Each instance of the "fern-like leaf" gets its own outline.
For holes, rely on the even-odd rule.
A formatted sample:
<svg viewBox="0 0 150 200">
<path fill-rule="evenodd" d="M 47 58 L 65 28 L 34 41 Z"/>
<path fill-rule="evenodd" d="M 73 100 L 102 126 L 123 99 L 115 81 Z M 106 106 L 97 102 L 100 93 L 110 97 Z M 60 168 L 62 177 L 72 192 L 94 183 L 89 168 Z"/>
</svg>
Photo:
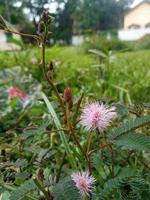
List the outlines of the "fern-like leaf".
<svg viewBox="0 0 150 200">
<path fill-rule="evenodd" d="M 15 191 L 11 194 L 10 199 L 11 200 L 20 200 L 24 197 L 25 197 L 27 193 L 31 192 L 31 191 L 36 189 L 37 187 L 35 184 L 33 180 L 29 180 L 31 181 L 27 181 L 23 184 Z"/>
<path fill-rule="evenodd" d="M 48 119 L 44 121 L 39 127 L 35 128 L 28 129 L 24 131 L 22 135 L 23 139 L 27 139 L 28 137 L 32 137 L 38 134 L 43 133 L 50 123 L 51 121 L 52 120 Z"/>
<path fill-rule="evenodd" d="M 108 194 L 112 193 L 115 190 L 120 188 L 120 186 L 124 179 L 125 180 L 127 178 L 132 178 L 136 176 L 137 174 L 136 170 L 134 170 L 131 168 L 122 168 L 121 172 L 118 175 L 118 176 L 112 179 L 109 179 L 104 185 L 104 187 L 101 193 L 102 198 L 104 196 L 110 195 Z"/>
<path fill-rule="evenodd" d="M 125 134 L 126 133 L 130 132 L 140 127 L 144 126 L 148 124 L 150 124 L 150 116 L 145 116 L 137 118 L 135 120 L 131 120 L 124 123 L 118 127 L 112 130 L 109 134 L 109 139 L 113 140 L 116 139 L 121 136 Z"/>
<path fill-rule="evenodd" d="M 143 150 L 148 151 L 150 150 L 150 137 L 148 136 L 136 134 L 130 133 L 125 135 L 124 135 L 115 140 L 113 140 L 113 143 L 117 145 L 122 147 L 124 149 L 136 150 L 143 151 Z"/>
<path fill-rule="evenodd" d="M 69 178 L 65 178 L 62 180 L 57 184 L 55 186 L 53 190 L 54 194 L 54 199 L 57 200 L 81 200 L 81 196 L 78 189 L 75 186 L 73 181 Z"/>
</svg>

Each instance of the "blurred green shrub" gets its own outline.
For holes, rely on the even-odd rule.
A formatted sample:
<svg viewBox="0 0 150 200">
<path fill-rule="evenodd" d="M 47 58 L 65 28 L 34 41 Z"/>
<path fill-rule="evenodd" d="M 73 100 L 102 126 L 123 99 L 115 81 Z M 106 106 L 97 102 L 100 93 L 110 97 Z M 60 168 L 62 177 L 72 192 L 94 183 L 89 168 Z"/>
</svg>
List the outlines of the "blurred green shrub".
<svg viewBox="0 0 150 200">
<path fill-rule="evenodd" d="M 7 42 L 10 43 L 16 44 L 17 45 L 21 47 L 21 49 L 25 49 L 26 48 L 26 44 L 20 39 L 21 40 L 17 39 L 14 39 L 16 38 L 9 37 L 8 39 L 7 37 Z"/>
<path fill-rule="evenodd" d="M 83 46 L 86 52 L 87 51 L 90 49 L 97 49 L 105 51 L 115 50 L 116 51 L 124 50 L 128 50 L 132 49 L 132 47 L 129 42 L 125 42 L 120 40 L 115 36 L 111 36 L 113 35 L 110 33 L 105 33 L 105 35 L 104 36 L 104 32 L 103 34 L 96 34 L 92 36 L 87 36 L 85 42 Z"/>
<path fill-rule="evenodd" d="M 150 49 L 150 34 L 149 34 L 147 35 L 146 35 L 139 40 L 134 43 L 134 46 L 135 50 L 142 49 Z"/>
<path fill-rule="evenodd" d="M 144 50 L 125 52 L 124 51 L 120 52 L 109 52 L 105 53 L 108 57 L 105 61 L 105 65 L 101 68 L 96 66 L 103 63 L 104 65 L 104 61 L 101 63 L 98 57 L 88 52 L 86 54 L 82 47 L 65 47 L 53 46 L 51 49 L 47 48 L 46 51 L 46 59 L 48 63 L 51 59 L 54 61 L 54 77 L 57 73 L 57 87 L 61 93 L 65 87 L 71 87 L 75 95 L 79 93 L 79 91 L 83 90 L 91 96 L 94 96 L 95 99 L 102 98 L 102 96 L 118 99 L 121 101 L 128 102 L 126 98 L 127 94 L 129 94 L 132 101 L 141 102 L 146 102 L 150 101 L 150 97 L 149 93 L 150 87 L 150 81 L 149 74 L 150 76 L 149 50 Z M 40 51 L 34 48 L 25 51 L 9 52 L 0 52 L 0 70 L 4 70 L 6 68 L 10 68 L 15 66 L 19 66 L 24 69 L 28 69 L 29 73 L 31 73 L 35 79 L 39 81 L 43 81 L 42 76 L 42 71 L 40 65 Z M 105 70 L 105 75 L 108 81 L 104 83 L 101 74 L 101 69 Z M 104 94 L 103 92 L 103 88 L 104 84 L 106 89 Z M 44 88 L 50 89 L 45 83 Z M 37 64 L 32 62 L 37 59 Z"/>
</svg>

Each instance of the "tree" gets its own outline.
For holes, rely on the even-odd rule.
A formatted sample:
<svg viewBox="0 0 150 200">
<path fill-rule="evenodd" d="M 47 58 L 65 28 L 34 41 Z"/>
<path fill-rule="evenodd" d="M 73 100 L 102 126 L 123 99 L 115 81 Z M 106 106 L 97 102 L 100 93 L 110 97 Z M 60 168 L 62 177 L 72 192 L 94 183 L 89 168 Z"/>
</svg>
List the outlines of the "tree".
<svg viewBox="0 0 150 200">
<path fill-rule="evenodd" d="M 54 27 L 55 36 L 60 39 L 61 38 L 67 40 L 69 43 L 70 37 L 71 39 L 72 34 L 77 34 L 84 33 L 88 31 L 106 30 L 109 29 L 117 29 L 121 25 L 124 14 L 124 13 L 129 6 L 133 1 L 134 0 L 117 0 L 119 1 L 113 0 L 75 0 L 77 1 L 71 0 L 66 1 L 64 0 L 56 0 L 58 4 L 63 2 L 64 4 L 65 5 L 63 9 L 58 9 L 56 15 L 55 14 L 57 27 Z"/>
<path fill-rule="evenodd" d="M 26 30 L 28 32 L 36 32 L 41 13 L 45 10 L 47 5 L 51 6 L 51 3 L 56 2 L 58 6 L 57 8 L 57 12 L 52 14 L 55 18 L 55 21 L 52 27 L 52 31 L 53 33 L 52 37 L 55 39 L 63 39 L 69 43 L 72 36 L 72 34 L 79 34 L 84 33 L 88 31 L 92 31 L 112 29 L 117 29 L 121 25 L 124 13 L 124 12 L 133 1 L 134 0 L 0 0 L 0 14 L 10 22 L 14 24 L 19 24 L 22 30 Z M 25 16 L 23 13 L 24 8 L 27 8 L 29 11 L 30 21 L 32 18 L 32 22 L 35 28 L 33 28 L 29 22 L 29 17 Z M 22 6 L 16 7 L 15 5 L 16 2 L 20 2 Z M 61 5 L 65 5 L 62 7 Z"/>
<path fill-rule="evenodd" d="M 120 24 L 121 20 L 118 19 L 122 19 L 124 12 L 125 9 L 130 5 L 133 0 L 123 0 L 118 1 L 114 0 L 83 0 L 81 1 L 80 2 L 80 15 L 79 13 L 76 15 L 78 19 L 78 21 L 82 30 L 102 30 L 118 28 Z"/>
<path fill-rule="evenodd" d="M 58 8 L 57 13 L 55 17 L 56 27 L 54 27 L 55 36 L 54 37 L 58 39 L 64 39 L 67 43 L 71 43 L 70 42 L 73 32 L 74 16 L 74 15 L 76 11 L 77 5 L 79 5 L 79 0 L 73 1 L 75 0 L 63 1 L 61 0 L 61 3 L 64 3 L 64 9 Z M 57 0 L 58 4 L 60 3 L 60 0 Z"/>
<path fill-rule="evenodd" d="M 25 15 L 23 11 L 24 7 L 22 0 L 0 0 L 0 15 L 1 15 L 11 24 L 17 26 L 17 29 L 20 31 L 24 32 L 33 33 L 33 28 L 32 24 L 29 20 L 27 16 Z M 16 4 L 17 3 L 19 4 Z"/>
<path fill-rule="evenodd" d="M 21 1 L 17 0 L 0 0 L 0 13 L 9 23 L 16 24 L 21 24 L 22 22 L 23 21 L 27 19 L 25 15 L 23 13 L 23 7 L 21 6 L 19 7 L 15 5 L 16 2 L 20 2 L 21 4 Z"/>
</svg>

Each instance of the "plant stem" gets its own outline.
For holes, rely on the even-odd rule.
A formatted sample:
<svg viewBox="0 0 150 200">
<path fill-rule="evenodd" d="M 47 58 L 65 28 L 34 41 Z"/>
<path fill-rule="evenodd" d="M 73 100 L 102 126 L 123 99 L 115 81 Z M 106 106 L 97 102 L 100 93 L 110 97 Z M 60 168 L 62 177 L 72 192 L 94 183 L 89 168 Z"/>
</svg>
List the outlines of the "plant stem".
<svg viewBox="0 0 150 200">
<path fill-rule="evenodd" d="M 64 161 L 66 156 L 66 151 L 63 156 L 62 161 L 59 167 L 58 172 L 56 178 L 56 183 L 59 181 L 62 169 L 63 165 L 64 165 Z"/>
<path fill-rule="evenodd" d="M 91 131 L 88 138 L 87 145 L 87 150 L 86 151 L 88 156 L 89 153 L 92 140 L 93 132 Z"/>
<path fill-rule="evenodd" d="M 24 33 L 11 30 L 10 29 L 5 27 L 2 25 L 0 25 L 4 28 L 3 31 L 5 32 L 14 34 L 19 35 L 26 36 L 24 37 L 29 37 L 35 39 L 39 44 L 39 40 L 40 40 L 38 36 L 36 35 L 32 35 Z"/>
<path fill-rule="evenodd" d="M 110 150 L 111 156 L 112 170 L 111 168 L 112 177 L 113 179 L 115 175 L 114 172 L 114 155 L 113 150 L 111 144 L 108 145 L 108 146 Z"/>
<path fill-rule="evenodd" d="M 50 77 L 48 77 L 46 69 L 45 54 L 46 36 L 47 38 L 47 31 L 46 29 L 43 37 L 42 46 L 42 62 L 43 72 L 45 77 L 49 83 L 56 94 L 57 97 L 62 108 L 64 109 L 64 103 L 61 96 L 60 95 L 57 89 L 57 88 L 54 83 L 52 78 Z"/>
<path fill-rule="evenodd" d="M 71 116 L 70 118 L 70 112 L 68 107 L 66 104 L 66 115 L 67 119 L 66 117 L 67 121 L 67 129 L 71 130 L 70 131 L 70 134 L 72 137 L 74 141 L 78 147 L 85 158 L 88 164 L 89 172 L 91 172 L 91 164 L 89 160 L 88 155 L 84 151 L 74 132 L 74 128 L 70 121 Z"/>
<path fill-rule="evenodd" d="M 42 191 L 46 199 L 47 200 L 51 200 L 54 198 L 52 196 L 48 194 L 48 193 L 42 185 L 38 179 L 34 179 L 34 182 L 38 188 Z"/>
<path fill-rule="evenodd" d="M 82 101 L 84 94 L 85 93 L 82 93 L 80 99 L 78 101 L 75 112 L 73 116 L 73 126 L 77 125 L 76 124 L 76 122 L 78 115 L 80 107 L 80 105 Z"/>
</svg>

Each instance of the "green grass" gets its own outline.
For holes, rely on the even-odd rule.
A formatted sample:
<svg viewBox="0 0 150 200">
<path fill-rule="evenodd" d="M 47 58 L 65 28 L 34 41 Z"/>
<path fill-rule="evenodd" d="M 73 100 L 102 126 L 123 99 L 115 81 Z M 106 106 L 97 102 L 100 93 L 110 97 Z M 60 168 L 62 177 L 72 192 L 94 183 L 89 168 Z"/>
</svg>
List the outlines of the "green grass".
<svg viewBox="0 0 150 200">
<path fill-rule="evenodd" d="M 128 103 L 135 102 L 146 102 L 150 101 L 150 97 L 149 93 L 150 89 L 150 50 L 142 50 L 134 52 L 114 53 L 113 55 L 113 59 L 109 60 L 109 69 L 108 66 L 108 60 L 105 62 L 103 68 L 102 66 L 103 75 L 100 74 L 100 69 L 91 66 L 94 64 L 98 64 L 99 62 L 98 58 L 90 54 L 86 54 L 82 48 L 78 47 L 61 47 L 56 46 L 47 49 L 46 53 L 46 57 L 47 61 L 54 60 L 55 64 L 55 76 L 57 80 L 59 90 L 63 91 L 64 87 L 69 87 L 73 88 L 74 95 L 78 93 L 82 90 L 90 96 L 94 97 L 95 99 L 105 97 L 109 97 L 116 100 L 124 101 Z M 32 64 L 31 60 L 33 57 L 37 57 L 40 64 L 40 49 L 29 50 L 21 52 L 0 52 L 0 70 L 4 69 L 8 67 L 12 67 L 18 65 L 28 69 L 32 72 L 33 76 L 40 80 L 42 76 L 40 66 Z"/>
</svg>

